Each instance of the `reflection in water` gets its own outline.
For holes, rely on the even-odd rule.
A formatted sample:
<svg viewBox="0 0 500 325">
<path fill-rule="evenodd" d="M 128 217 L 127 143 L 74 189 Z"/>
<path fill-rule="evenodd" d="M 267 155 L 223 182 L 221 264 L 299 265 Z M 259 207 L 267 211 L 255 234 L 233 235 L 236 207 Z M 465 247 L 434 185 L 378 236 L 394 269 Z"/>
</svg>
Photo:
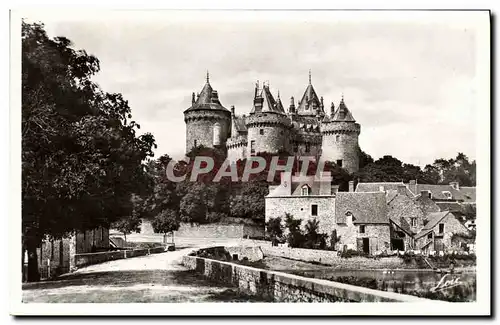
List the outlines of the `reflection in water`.
<svg viewBox="0 0 500 325">
<path fill-rule="evenodd" d="M 440 273 L 425 271 L 400 270 L 396 271 L 364 270 L 322 270 L 300 271 L 290 270 L 291 273 L 308 277 L 325 279 L 392 292 L 411 294 L 427 298 L 451 301 L 476 301 L 476 272 L 471 272 L 449 274 L 442 280 L 444 273 Z M 441 281 L 441 285 L 452 282 L 457 285 L 450 287 L 441 288 L 434 294 L 431 289 L 437 286 Z"/>
</svg>

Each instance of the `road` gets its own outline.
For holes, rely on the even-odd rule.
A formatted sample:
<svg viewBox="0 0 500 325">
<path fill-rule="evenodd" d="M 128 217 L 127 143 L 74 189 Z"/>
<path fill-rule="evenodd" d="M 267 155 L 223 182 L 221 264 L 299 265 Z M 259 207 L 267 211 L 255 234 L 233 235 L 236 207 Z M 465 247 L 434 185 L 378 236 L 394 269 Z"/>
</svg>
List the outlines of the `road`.
<svg viewBox="0 0 500 325">
<path fill-rule="evenodd" d="M 192 248 L 187 248 L 175 251 L 108 262 L 83 268 L 73 273 L 61 276 L 58 280 L 23 284 L 23 302 L 63 302 L 78 303 L 97 302 L 106 303 L 129 302 L 201 302 L 234 301 L 248 301 L 251 297 L 245 297 L 228 287 L 214 285 L 192 271 L 188 270 L 180 263 L 182 256 L 193 250 Z"/>
</svg>

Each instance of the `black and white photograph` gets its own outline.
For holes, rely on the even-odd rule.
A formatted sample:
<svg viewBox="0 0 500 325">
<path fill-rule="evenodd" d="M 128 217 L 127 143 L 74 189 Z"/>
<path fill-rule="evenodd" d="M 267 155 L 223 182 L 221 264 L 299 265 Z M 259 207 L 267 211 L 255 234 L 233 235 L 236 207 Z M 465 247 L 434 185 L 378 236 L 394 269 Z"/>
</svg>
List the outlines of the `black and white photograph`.
<svg viewBox="0 0 500 325">
<path fill-rule="evenodd" d="M 439 11 L 299 10 L 40 10 L 11 10 L 11 78 L 10 137 L 13 183 L 9 194 L 17 207 L 9 217 L 11 237 L 10 279 L 13 315 L 202 315 L 490 315 L 491 293 L 490 11 L 486 10 Z"/>
</svg>

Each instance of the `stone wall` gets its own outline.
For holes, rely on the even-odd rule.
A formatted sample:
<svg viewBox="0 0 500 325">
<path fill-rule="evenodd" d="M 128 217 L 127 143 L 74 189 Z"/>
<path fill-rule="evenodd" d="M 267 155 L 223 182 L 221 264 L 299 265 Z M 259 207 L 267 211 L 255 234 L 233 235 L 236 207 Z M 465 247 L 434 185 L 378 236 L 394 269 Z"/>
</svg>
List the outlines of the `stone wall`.
<svg viewBox="0 0 500 325">
<path fill-rule="evenodd" d="M 127 258 L 129 258 L 165 252 L 165 247 L 156 247 L 149 249 L 125 250 L 104 252 L 94 253 L 90 253 L 76 254 L 74 257 L 74 266 L 71 268 L 78 268 L 90 265 L 97 264 L 109 261 Z"/>
<path fill-rule="evenodd" d="M 370 289 L 326 280 L 309 278 L 278 272 L 259 269 L 231 263 L 190 256 L 183 256 L 183 265 L 191 269 L 215 282 L 235 286 L 242 292 L 263 297 L 276 302 L 422 302 L 427 300 L 418 297 Z"/>
<path fill-rule="evenodd" d="M 197 238 L 243 238 L 248 236 L 251 237 L 264 237 L 265 230 L 264 226 L 240 224 L 218 224 L 196 225 L 192 225 L 188 223 L 182 223 L 178 231 L 174 231 L 174 238 L 178 237 Z"/>
<path fill-rule="evenodd" d="M 252 141 L 254 141 L 254 153 L 260 153 L 264 152 L 271 153 L 277 153 L 281 151 L 290 151 L 289 135 L 289 131 L 287 127 L 281 124 L 273 125 L 257 125 L 259 124 L 248 127 L 248 139 L 246 152 L 249 157 L 251 154 Z"/>
</svg>

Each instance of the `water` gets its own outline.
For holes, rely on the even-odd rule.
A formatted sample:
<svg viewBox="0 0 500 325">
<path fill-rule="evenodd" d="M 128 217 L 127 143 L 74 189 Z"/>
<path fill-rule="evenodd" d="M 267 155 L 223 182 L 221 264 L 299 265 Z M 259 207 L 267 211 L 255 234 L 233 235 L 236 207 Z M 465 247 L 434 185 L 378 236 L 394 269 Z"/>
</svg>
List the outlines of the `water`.
<svg viewBox="0 0 500 325">
<path fill-rule="evenodd" d="M 372 270 L 326 270 L 304 270 L 302 271 L 290 270 L 290 273 L 308 277 L 325 279 L 335 281 L 356 285 L 368 287 L 375 289 L 415 295 L 435 299 L 451 301 L 476 301 L 476 272 L 456 272 L 452 274 L 439 273 L 427 271 L 403 270 L 392 271 Z M 441 284 L 433 294 L 431 289 L 437 287 L 441 280 Z M 445 287 L 441 286 L 447 281 L 451 286 Z"/>
</svg>

